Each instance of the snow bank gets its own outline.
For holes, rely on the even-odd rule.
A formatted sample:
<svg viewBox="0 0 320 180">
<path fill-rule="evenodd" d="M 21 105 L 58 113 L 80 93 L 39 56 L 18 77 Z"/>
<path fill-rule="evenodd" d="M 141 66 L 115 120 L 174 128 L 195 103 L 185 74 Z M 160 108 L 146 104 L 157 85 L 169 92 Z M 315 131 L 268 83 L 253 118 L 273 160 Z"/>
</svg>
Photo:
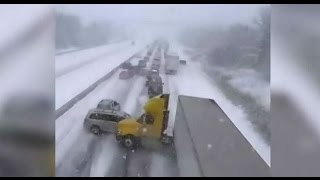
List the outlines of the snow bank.
<svg viewBox="0 0 320 180">
<path fill-rule="evenodd" d="M 266 144 L 260 135 L 255 131 L 253 126 L 247 118 L 247 116 L 243 110 L 239 107 L 235 106 L 230 100 L 226 98 L 217 85 L 213 84 L 205 73 L 201 71 L 201 64 L 194 62 L 189 62 L 189 64 L 183 68 L 180 68 L 178 75 L 172 78 L 172 79 L 176 85 L 176 88 L 179 95 L 183 95 L 214 99 L 228 116 L 230 119 L 250 143 L 269 166 L 270 166 L 270 146 Z M 180 48 L 177 44 L 174 48 Z"/>
<path fill-rule="evenodd" d="M 55 68 L 56 74 L 58 74 L 65 69 L 87 61 L 91 61 L 91 60 L 104 54 L 112 52 L 120 48 L 125 49 L 128 45 L 129 47 L 129 42 L 122 42 L 120 43 L 115 43 L 92 48 L 70 53 L 59 55 L 56 56 L 55 64 Z M 62 52 L 65 51 L 72 50 L 75 48 L 71 48 L 66 50 L 61 50 Z"/>
<path fill-rule="evenodd" d="M 241 92 L 241 93 L 246 94 L 254 98 L 258 104 L 262 106 L 268 111 L 270 111 L 270 104 L 271 100 L 270 95 L 270 84 L 254 76 L 237 76 L 235 77 L 234 77 L 228 81 L 230 85 Z"/>
</svg>

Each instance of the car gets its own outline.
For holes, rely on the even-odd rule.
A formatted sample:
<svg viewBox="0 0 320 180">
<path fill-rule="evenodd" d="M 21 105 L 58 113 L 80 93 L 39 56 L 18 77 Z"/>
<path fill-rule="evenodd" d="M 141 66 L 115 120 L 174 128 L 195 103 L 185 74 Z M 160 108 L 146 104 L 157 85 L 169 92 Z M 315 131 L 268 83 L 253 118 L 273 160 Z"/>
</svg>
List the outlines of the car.
<svg viewBox="0 0 320 180">
<path fill-rule="evenodd" d="M 135 73 L 135 72 L 134 68 L 133 70 L 122 71 L 119 75 L 119 78 L 123 80 L 129 79 L 133 77 Z"/>
<path fill-rule="evenodd" d="M 154 75 L 150 76 L 147 80 L 146 85 L 148 88 L 148 92 L 149 98 L 151 98 L 158 95 L 162 94 L 163 90 L 163 86 L 164 82 L 163 84 L 161 77 L 156 75 Z"/>
<path fill-rule="evenodd" d="M 152 70 L 151 69 L 150 74 L 159 75 L 159 71 L 157 70 Z"/>
<path fill-rule="evenodd" d="M 140 68 L 138 72 L 137 71 L 137 75 L 142 76 L 147 76 L 148 74 L 148 70 L 144 68 Z"/>
<path fill-rule="evenodd" d="M 186 60 L 180 60 L 179 63 L 183 65 L 186 65 L 187 64 Z"/>
<path fill-rule="evenodd" d="M 160 65 L 156 64 L 152 64 L 151 69 L 154 70 L 159 71 L 160 67 Z"/>
<path fill-rule="evenodd" d="M 132 64 L 129 62 L 125 62 L 121 64 L 120 68 L 125 69 L 131 69 L 132 68 Z"/>
<path fill-rule="evenodd" d="M 161 82 L 162 82 L 161 78 L 159 74 L 159 71 L 157 70 L 153 70 L 149 71 L 149 72 L 146 78 L 146 84 L 147 88 L 149 86 L 149 82 L 151 82 L 153 80 L 158 80 L 158 81 L 156 82 Z M 159 78 L 160 80 L 160 81 L 159 80 Z"/>
<path fill-rule="evenodd" d="M 95 108 L 96 109 L 89 110 L 85 118 L 84 123 L 84 128 L 89 131 L 96 135 L 98 135 L 102 133 L 115 133 L 116 131 L 116 126 L 118 122 L 124 119 L 132 117 L 130 115 L 126 113 L 121 111 L 107 110 L 106 110 Z"/>
<path fill-rule="evenodd" d="M 97 106 L 97 109 L 109 110 L 120 111 L 121 108 L 119 103 L 117 101 L 109 99 L 104 99 L 100 101 Z"/>
<path fill-rule="evenodd" d="M 156 61 L 160 62 L 161 61 L 160 58 L 154 58 L 154 61 Z"/>
<path fill-rule="evenodd" d="M 149 61 L 150 56 L 149 58 L 149 56 L 145 56 L 144 59 L 145 61 Z"/>
<path fill-rule="evenodd" d="M 136 54 L 132 57 L 137 58 L 142 58 L 141 54 Z"/>
</svg>

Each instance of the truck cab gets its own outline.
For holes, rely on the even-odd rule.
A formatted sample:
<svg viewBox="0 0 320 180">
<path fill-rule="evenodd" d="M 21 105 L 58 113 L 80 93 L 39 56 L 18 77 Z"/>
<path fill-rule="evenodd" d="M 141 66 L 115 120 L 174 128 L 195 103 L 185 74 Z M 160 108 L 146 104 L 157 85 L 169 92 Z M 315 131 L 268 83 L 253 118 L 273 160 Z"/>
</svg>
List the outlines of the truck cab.
<svg viewBox="0 0 320 180">
<path fill-rule="evenodd" d="M 168 119 L 169 109 L 168 111 L 169 94 L 163 94 L 152 98 L 144 105 L 144 113 L 138 118 L 129 118 L 122 120 L 117 124 L 117 128 L 116 139 L 125 147 L 131 149 L 137 147 L 137 145 L 141 144 L 141 140 L 144 138 L 150 138 L 154 139 L 159 140 L 164 144 L 171 144 L 173 141 L 173 137 L 165 135 L 164 132 L 166 130 L 168 123 Z"/>
</svg>

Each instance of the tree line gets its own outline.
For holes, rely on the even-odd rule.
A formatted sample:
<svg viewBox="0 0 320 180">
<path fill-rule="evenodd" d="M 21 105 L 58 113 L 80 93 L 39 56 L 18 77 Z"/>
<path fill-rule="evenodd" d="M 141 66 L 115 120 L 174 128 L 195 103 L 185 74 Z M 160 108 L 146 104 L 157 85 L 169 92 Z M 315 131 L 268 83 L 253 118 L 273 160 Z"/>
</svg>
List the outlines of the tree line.
<svg viewBox="0 0 320 180">
<path fill-rule="evenodd" d="M 86 25 L 82 23 L 79 17 L 69 14 L 57 12 L 56 17 L 56 49 L 63 49 L 75 47 L 76 48 L 85 48 L 102 45 L 107 43 L 115 35 L 112 24 L 107 22 L 92 22 Z"/>
<path fill-rule="evenodd" d="M 270 26 L 271 7 L 264 7 L 260 9 L 259 14 L 253 19 L 254 25 L 242 24 L 234 24 L 228 27 L 223 27 L 209 26 L 188 28 L 181 32 L 180 41 L 188 46 L 196 49 L 201 54 L 205 54 L 209 65 L 216 66 L 239 68 L 240 67 L 252 68 L 261 73 L 266 80 L 270 81 L 270 32 L 271 24 Z"/>
</svg>

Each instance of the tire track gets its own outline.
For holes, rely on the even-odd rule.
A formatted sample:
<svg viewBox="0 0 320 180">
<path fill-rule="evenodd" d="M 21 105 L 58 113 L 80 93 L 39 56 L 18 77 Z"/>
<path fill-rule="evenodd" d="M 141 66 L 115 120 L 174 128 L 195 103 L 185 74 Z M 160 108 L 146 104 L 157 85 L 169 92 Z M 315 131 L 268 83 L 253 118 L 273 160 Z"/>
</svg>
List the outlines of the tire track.
<svg viewBox="0 0 320 180">
<path fill-rule="evenodd" d="M 72 72 L 76 70 L 81 68 L 82 67 L 93 63 L 99 61 L 97 60 L 101 60 L 102 57 L 107 56 L 113 54 L 117 52 L 119 52 L 124 49 L 123 47 L 119 47 L 111 51 L 106 52 L 95 57 L 80 63 L 72 66 L 70 66 L 59 71 L 55 76 L 55 78 L 58 78 L 64 75 Z"/>
<path fill-rule="evenodd" d="M 62 106 L 57 110 L 56 111 L 56 119 L 57 119 L 67 111 L 71 108 L 78 102 L 86 96 L 91 92 L 98 86 L 103 82 L 110 78 L 120 67 L 120 65 L 115 68 L 115 69 L 108 73 L 104 76 L 98 80 L 86 89 L 73 98 Z M 124 62 L 128 62 L 131 61 L 134 57 L 135 56 L 143 51 L 144 50 L 142 50 L 137 53 L 133 55 L 128 59 Z"/>
</svg>

